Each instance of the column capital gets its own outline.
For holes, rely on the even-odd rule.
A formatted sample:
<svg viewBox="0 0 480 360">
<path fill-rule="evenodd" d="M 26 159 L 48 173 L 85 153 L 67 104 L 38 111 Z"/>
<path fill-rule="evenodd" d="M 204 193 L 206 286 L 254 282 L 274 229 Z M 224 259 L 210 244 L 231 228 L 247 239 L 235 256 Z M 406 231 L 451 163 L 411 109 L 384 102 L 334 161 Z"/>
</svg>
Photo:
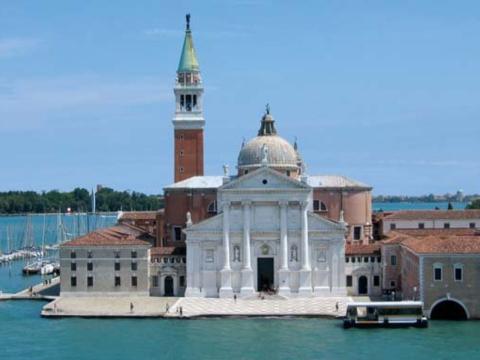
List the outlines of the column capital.
<svg viewBox="0 0 480 360">
<path fill-rule="evenodd" d="M 307 208 L 308 204 L 308 202 L 306 201 L 300 201 L 299 203 L 301 208 L 303 209 L 301 210 L 305 210 Z"/>
<path fill-rule="evenodd" d="M 282 207 L 287 207 L 289 203 L 288 200 L 281 200 L 279 201 L 278 202 L 279 206 Z"/>
<path fill-rule="evenodd" d="M 252 201 L 248 200 L 243 200 L 242 202 L 241 200 L 241 205 L 244 206 L 250 206 L 252 205 Z"/>
</svg>

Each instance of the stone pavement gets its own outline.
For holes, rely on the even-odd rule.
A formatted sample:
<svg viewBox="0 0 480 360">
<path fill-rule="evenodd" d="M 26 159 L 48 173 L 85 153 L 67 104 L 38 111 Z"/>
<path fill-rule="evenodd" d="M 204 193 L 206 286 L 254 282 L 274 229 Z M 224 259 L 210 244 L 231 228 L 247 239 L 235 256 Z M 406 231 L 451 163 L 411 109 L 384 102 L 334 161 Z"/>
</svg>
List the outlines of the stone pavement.
<svg viewBox="0 0 480 360">
<path fill-rule="evenodd" d="M 45 317 L 163 317 L 168 307 L 172 306 L 177 300 L 177 298 L 163 297 L 131 296 L 122 296 L 116 297 L 112 296 L 110 297 L 60 297 L 56 300 L 44 306 L 41 314 Z M 133 304 L 133 311 L 130 310 L 130 304 Z"/>
<path fill-rule="evenodd" d="M 349 297 L 313 298 L 299 298 L 281 299 L 277 298 L 253 299 L 229 299 L 207 298 L 180 298 L 165 316 L 168 317 L 180 317 L 179 310 L 181 306 L 182 310 L 182 316 L 187 318 L 196 317 L 248 316 L 332 316 L 330 317 L 344 316 L 346 312 L 346 304 L 353 300 Z M 336 309 L 337 302 L 339 307 L 338 312 Z"/>
</svg>

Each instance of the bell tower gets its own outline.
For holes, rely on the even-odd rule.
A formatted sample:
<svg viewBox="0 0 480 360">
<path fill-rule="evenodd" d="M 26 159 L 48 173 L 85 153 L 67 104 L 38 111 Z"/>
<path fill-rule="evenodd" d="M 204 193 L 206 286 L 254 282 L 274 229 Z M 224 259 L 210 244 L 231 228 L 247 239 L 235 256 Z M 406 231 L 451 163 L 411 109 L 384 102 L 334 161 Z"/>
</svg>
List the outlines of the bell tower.
<svg viewBox="0 0 480 360">
<path fill-rule="evenodd" d="M 185 38 L 178 68 L 174 90 L 176 105 L 175 115 L 173 119 L 174 133 L 174 181 L 177 182 L 195 176 L 202 176 L 204 173 L 204 158 L 203 131 L 205 123 L 202 105 L 203 87 L 200 74 L 200 70 L 193 43 L 192 34 L 190 27 L 190 14 L 186 14 L 186 25 Z"/>
</svg>

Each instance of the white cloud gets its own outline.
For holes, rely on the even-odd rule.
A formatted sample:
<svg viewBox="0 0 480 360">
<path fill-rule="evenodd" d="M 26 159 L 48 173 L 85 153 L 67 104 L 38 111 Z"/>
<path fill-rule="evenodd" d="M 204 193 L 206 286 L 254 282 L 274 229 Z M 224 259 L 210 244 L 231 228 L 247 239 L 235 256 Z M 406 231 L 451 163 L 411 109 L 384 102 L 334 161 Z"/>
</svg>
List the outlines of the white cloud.
<svg viewBox="0 0 480 360">
<path fill-rule="evenodd" d="M 37 48 L 40 43 L 39 39 L 27 38 L 4 38 L 0 40 L 0 58 L 6 58 L 18 56 L 28 53 L 32 51 Z"/>
<path fill-rule="evenodd" d="M 116 109 L 126 106 L 148 104 L 153 104 L 165 101 L 171 101 L 171 92 L 170 83 L 166 83 L 160 79 L 153 77 L 148 77 L 120 80 L 112 80 L 90 75 L 88 76 L 75 76 L 51 78 L 40 78 L 11 81 L 0 81 L 0 131 L 8 129 L 29 128 L 38 126 L 39 119 L 50 119 L 61 113 L 81 113 L 99 108 Z"/>
</svg>

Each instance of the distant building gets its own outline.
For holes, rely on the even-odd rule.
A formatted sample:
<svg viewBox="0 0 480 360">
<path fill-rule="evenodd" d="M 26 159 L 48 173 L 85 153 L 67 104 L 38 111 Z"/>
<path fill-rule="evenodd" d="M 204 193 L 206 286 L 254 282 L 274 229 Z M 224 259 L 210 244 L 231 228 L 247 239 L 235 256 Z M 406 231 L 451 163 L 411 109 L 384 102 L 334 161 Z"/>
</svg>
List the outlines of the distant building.
<svg viewBox="0 0 480 360">
<path fill-rule="evenodd" d="M 138 229 L 123 225 L 96 231 L 65 243 L 60 246 L 60 263 L 61 273 L 60 278 L 61 296 L 105 296 L 134 295 L 145 296 L 149 295 L 149 264 L 151 243 L 153 240 L 149 234 Z"/>
<path fill-rule="evenodd" d="M 474 229 L 480 227 L 480 210 L 409 210 L 394 212 L 384 216 L 381 220 L 382 224 L 380 227 L 383 235 L 387 235 L 391 231 L 407 229 Z"/>
</svg>

